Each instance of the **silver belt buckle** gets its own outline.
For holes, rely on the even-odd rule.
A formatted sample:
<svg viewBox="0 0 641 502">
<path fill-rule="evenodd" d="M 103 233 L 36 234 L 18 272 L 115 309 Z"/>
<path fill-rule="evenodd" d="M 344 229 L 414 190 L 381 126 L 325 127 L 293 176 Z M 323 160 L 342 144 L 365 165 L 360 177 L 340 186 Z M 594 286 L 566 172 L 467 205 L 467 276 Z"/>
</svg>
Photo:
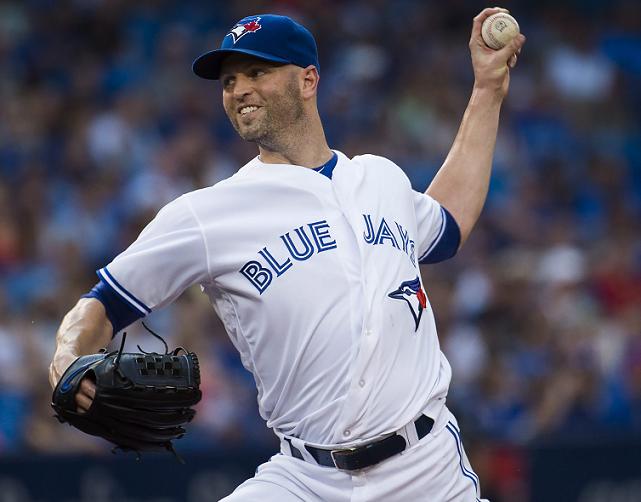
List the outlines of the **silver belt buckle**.
<svg viewBox="0 0 641 502">
<path fill-rule="evenodd" d="M 403 439 L 407 447 L 408 443 L 406 439 L 395 431 L 384 435 L 375 439 L 370 440 L 358 445 L 358 446 L 348 448 L 333 450 L 330 451 L 330 455 L 335 466 L 340 469 L 336 462 L 336 454 L 347 453 L 351 453 L 357 450 L 363 450 L 367 449 L 373 445 L 393 436 L 397 435 Z"/>
<path fill-rule="evenodd" d="M 336 450 L 332 450 L 330 451 L 330 455 L 334 464 L 335 467 L 340 469 L 342 468 L 338 466 L 335 454 L 348 453 L 349 453 L 353 452 L 357 450 L 357 447 L 352 447 L 350 448 L 340 449 Z"/>
</svg>

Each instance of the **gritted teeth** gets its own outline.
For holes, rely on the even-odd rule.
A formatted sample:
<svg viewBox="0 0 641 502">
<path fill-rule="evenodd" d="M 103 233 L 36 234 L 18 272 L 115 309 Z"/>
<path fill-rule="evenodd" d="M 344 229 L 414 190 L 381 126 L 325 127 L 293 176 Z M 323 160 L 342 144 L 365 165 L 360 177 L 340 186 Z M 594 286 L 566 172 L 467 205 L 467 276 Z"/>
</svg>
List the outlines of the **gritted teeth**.
<svg viewBox="0 0 641 502">
<path fill-rule="evenodd" d="M 258 107 L 253 105 L 249 106 L 245 106 L 241 108 L 240 109 L 240 114 L 243 115 L 250 113 L 258 109 Z"/>
</svg>

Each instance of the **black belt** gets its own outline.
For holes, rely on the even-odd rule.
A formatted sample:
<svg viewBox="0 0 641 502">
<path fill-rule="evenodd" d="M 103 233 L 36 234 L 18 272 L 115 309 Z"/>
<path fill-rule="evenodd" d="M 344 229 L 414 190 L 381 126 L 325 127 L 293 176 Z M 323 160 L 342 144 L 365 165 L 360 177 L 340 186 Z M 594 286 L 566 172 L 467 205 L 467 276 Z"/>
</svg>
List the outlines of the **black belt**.
<svg viewBox="0 0 641 502">
<path fill-rule="evenodd" d="M 335 467 L 342 470 L 356 470 L 365 468 L 376 464 L 405 450 L 408 446 L 405 438 L 397 433 L 361 446 L 350 448 L 329 450 L 305 444 L 306 449 L 320 466 Z M 422 415 L 413 422 L 419 440 L 429 434 L 435 421 L 426 415 Z M 299 449 L 295 447 L 289 439 L 284 438 L 289 444 L 292 456 L 301 460 L 305 460 Z"/>
</svg>

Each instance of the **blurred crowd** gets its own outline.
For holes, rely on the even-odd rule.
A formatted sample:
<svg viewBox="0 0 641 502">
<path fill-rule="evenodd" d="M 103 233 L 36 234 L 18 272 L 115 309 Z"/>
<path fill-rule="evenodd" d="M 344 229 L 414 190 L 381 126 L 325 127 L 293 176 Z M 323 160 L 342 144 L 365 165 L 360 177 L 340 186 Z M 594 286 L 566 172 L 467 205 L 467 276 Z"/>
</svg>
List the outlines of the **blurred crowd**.
<svg viewBox="0 0 641 502">
<path fill-rule="evenodd" d="M 103 445 L 53 421 L 47 371 L 54 348 L 55 331 L 64 313 L 98 280 L 94 272 L 125 248 L 162 206 L 180 194 L 225 179 L 256 154 L 255 147 L 237 139 L 224 114 L 218 84 L 200 80 L 191 73 L 191 61 L 203 51 L 214 48 L 235 21 L 247 15 L 270 11 L 291 15 L 307 25 L 318 39 L 321 68 L 320 108 L 330 146 L 351 155 L 368 152 L 388 156 L 405 169 L 417 190 L 424 190 L 447 154 L 469 97 L 473 79 L 467 44 L 473 16 L 485 6 L 482 2 L 454 0 L 446 4 L 414 0 L 182 2 L 151 0 L 29 0 L 0 3 L 0 382 L 0 456 L 27 452 L 105 452 Z M 449 399 L 469 438 L 523 446 L 552 436 L 577 441 L 641 432 L 641 8 L 638 1 L 506 2 L 529 39 L 511 76 L 511 91 L 503 109 L 493 177 L 485 213 L 466 247 L 451 261 L 422 269 L 427 292 L 435 311 L 442 344 L 455 372 Z M 203 355 L 203 398 L 196 423 L 180 447 L 198 449 L 237 444 L 276 444 L 257 414 L 255 387 L 205 297 L 194 287 L 175 304 L 150 316 L 150 325 L 173 345 L 184 345 Z M 162 349 L 137 324 L 129 328 L 129 348 Z"/>
</svg>

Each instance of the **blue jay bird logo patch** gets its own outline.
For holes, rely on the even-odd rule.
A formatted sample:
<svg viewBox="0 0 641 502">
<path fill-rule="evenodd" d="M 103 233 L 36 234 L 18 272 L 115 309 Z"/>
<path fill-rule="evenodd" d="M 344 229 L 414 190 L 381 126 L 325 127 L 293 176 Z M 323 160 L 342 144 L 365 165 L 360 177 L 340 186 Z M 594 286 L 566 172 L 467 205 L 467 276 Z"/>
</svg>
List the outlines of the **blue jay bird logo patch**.
<svg viewBox="0 0 641 502">
<path fill-rule="evenodd" d="M 403 282 L 398 289 L 388 294 L 388 297 L 399 300 L 405 301 L 411 312 L 415 322 L 415 331 L 417 331 L 421 318 L 423 310 L 427 308 L 427 297 L 421 286 L 418 275 L 415 279 Z"/>
<path fill-rule="evenodd" d="M 234 45 L 238 40 L 244 36 L 249 33 L 253 33 L 261 29 L 260 16 L 255 18 L 246 18 L 240 21 L 228 34 L 232 36 L 233 41 Z"/>
</svg>

